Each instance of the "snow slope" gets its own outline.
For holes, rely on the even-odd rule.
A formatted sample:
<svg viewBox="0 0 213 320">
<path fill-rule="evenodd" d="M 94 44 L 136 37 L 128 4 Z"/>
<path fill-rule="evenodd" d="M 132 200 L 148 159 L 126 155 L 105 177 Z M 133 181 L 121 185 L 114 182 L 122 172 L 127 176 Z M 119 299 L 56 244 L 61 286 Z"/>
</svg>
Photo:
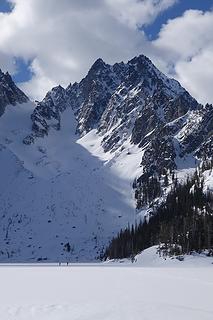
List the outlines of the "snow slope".
<svg viewBox="0 0 213 320">
<path fill-rule="evenodd" d="M 95 265 L 51 266 L 42 267 L 36 266 L 0 266 L 0 281 L 2 289 L 0 293 L 0 318 L 6 320 L 91 320 L 171 320 L 211 320 L 213 316 L 212 294 L 213 290 L 213 275 L 212 268 L 192 268 L 153 268 L 131 267 L 126 265 L 114 266 L 105 266 L 99 264 Z"/>
<path fill-rule="evenodd" d="M 60 131 L 51 130 L 48 136 L 36 139 L 35 144 L 27 145 L 22 143 L 23 138 L 31 131 L 30 116 L 34 107 L 31 102 L 15 106 L 8 106 L 4 114 L 0 119 L 0 152 L 1 162 L 0 205 L 1 219 L 0 230 L 0 261 L 10 261 L 21 262 L 42 260 L 55 261 L 85 261 L 92 260 L 99 254 L 101 249 L 121 228 L 134 221 L 135 217 L 135 206 L 132 188 L 132 167 L 140 169 L 141 152 L 136 146 L 132 146 L 127 157 L 125 150 L 117 155 L 103 152 L 98 139 L 93 132 L 78 141 L 75 132 L 76 124 L 72 109 L 68 108 L 62 115 Z M 66 252 L 65 243 L 70 243 L 70 252 Z"/>
<path fill-rule="evenodd" d="M 134 263 L 132 263 L 131 259 L 111 260 L 104 262 L 104 264 L 115 265 L 120 265 L 136 267 L 159 268 L 159 267 L 170 268 L 174 267 L 175 268 L 179 267 L 184 268 L 205 267 L 209 267 L 213 268 L 213 257 L 208 257 L 204 252 L 200 254 L 196 253 L 192 253 L 191 255 L 183 255 L 179 257 L 171 256 L 173 257 L 165 256 L 162 251 L 159 255 L 158 246 L 153 246 L 149 248 L 136 255 L 134 259 Z"/>
</svg>

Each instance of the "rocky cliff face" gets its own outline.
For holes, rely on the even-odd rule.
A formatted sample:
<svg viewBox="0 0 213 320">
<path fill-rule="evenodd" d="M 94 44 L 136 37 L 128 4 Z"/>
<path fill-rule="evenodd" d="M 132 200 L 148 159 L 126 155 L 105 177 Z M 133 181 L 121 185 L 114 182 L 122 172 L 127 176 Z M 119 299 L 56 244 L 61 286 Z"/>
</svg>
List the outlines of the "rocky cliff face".
<svg viewBox="0 0 213 320">
<path fill-rule="evenodd" d="M 26 144 L 30 144 L 34 142 L 34 138 L 43 137 L 48 134 L 49 130 L 52 128 L 56 130 L 60 130 L 60 125 L 61 113 L 66 109 L 67 105 L 67 95 L 65 89 L 59 85 L 59 86 L 55 87 L 50 91 L 46 95 L 44 99 L 40 102 L 37 105 L 31 116 L 32 124 L 32 133 L 24 138 L 23 142 Z"/>
<path fill-rule="evenodd" d="M 72 108 L 75 113 L 77 122 L 76 133 L 83 135 L 87 134 L 91 129 L 96 129 L 98 135 L 102 137 L 102 146 L 105 152 L 113 152 L 123 147 L 124 143 L 130 139 L 131 143 L 137 145 L 142 149 L 147 148 L 141 162 L 146 171 L 155 167 L 158 172 L 162 171 L 163 167 L 176 168 L 175 158 L 177 151 L 172 139 L 186 124 L 188 118 L 193 117 L 202 108 L 176 80 L 168 78 L 157 69 L 147 57 L 142 55 L 134 58 L 125 64 L 121 62 L 111 66 L 99 59 L 93 65 L 84 79 L 79 83 L 70 84 L 66 89 L 59 87 L 53 88 L 37 106 L 32 116 L 32 127 L 33 133 L 24 140 L 26 144 L 33 142 L 34 138 L 47 135 L 51 128 L 60 130 L 60 114 L 67 108 Z M 182 142 L 180 155 L 184 152 Z M 185 145 L 189 145 L 186 140 Z"/>
<path fill-rule="evenodd" d="M 211 145 L 213 130 L 213 106 L 208 104 L 199 108 L 190 114 L 187 120 L 187 123 L 179 133 L 178 136 L 180 140 L 182 150 L 181 155 L 185 155 L 193 152 L 199 157 L 211 157 L 211 150 L 207 146 Z"/>
<path fill-rule="evenodd" d="M 72 108 L 75 113 L 77 122 L 76 133 L 83 136 L 95 128 L 97 137 L 101 138 L 101 144 L 104 151 L 112 153 L 124 151 L 127 141 L 132 145 L 137 145 L 141 150 L 141 165 L 143 173 L 138 179 L 140 187 L 142 181 L 148 177 L 157 179 L 161 182 L 162 176 L 165 181 L 165 175 L 174 176 L 174 171 L 178 169 L 181 159 L 192 157 L 195 163 L 203 158 L 211 157 L 212 147 L 212 105 L 202 106 L 174 79 L 170 79 L 160 72 L 147 57 L 141 55 L 125 63 L 121 62 L 111 66 L 99 59 L 93 65 L 84 79 L 79 83 L 70 84 L 66 90 L 60 87 L 54 88 L 36 108 L 32 116 L 34 137 L 47 134 L 50 128 L 60 129 L 60 113 L 67 108 Z M 56 94 L 60 97 L 57 102 L 49 101 L 49 97 Z M 31 138 L 24 141 L 31 142 Z"/>
<path fill-rule="evenodd" d="M 27 96 L 15 85 L 11 77 L 7 71 L 7 73 L 3 73 L 0 69 L 0 116 L 3 114 L 7 105 L 14 105 L 18 103 L 23 103 L 28 101 L 29 100 Z"/>
<path fill-rule="evenodd" d="M 65 90 L 60 86 L 52 89 L 47 95 L 42 102 L 39 103 L 32 118 L 34 132 L 40 134 L 39 129 L 36 125 L 36 121 L 51 118 L 58 119 L 58 112 L 54 114 L 56 108 L 61 113 L 69 106 L 75 111 L 78 123 L 77 128 L 77 132 L 81 134 L 85 134 L 95 127 L 101 135 L 113 130 L 113 136 L 117 135 L 116 141 L 125 124 L 132 129 L 132 142 L 136 144 L 140 142 L 146 134 L 160 123 L 168 123 L 181 116 L 190 110 L 196 109 L 197 103 L 180 85 L 177 81 L 168 78 L 157 69 L 147 57 L 142 55 L 132 59 L 126 65 L 122 62 L 111 66 L 98 59 L 91 68 L 85 78 L 79 83 L 70 84 Z M 56 94 L 58 98 L 56 102 L 53 98 Z M 107 139 L 105 136 L 104 145 L 107 145 Z M 111 144 L 105 148 L 110 150 Z M 145 124 L 146 130 L 143 129 Z"/>
</svg>

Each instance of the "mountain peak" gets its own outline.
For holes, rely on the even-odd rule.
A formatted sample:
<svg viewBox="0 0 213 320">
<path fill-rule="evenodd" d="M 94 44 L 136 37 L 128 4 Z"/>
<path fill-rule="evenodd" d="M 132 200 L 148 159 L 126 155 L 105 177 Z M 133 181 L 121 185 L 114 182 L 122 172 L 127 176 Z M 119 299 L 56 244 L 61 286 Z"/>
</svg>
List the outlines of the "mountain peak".
<svg viewBox="0 0 213 320">
<path fill-rule="evenodd" d="M 137 56 L 136 56 L 130 60 L 129 59 L 128 64 L 135 64 L 143 62 L 147 62 L 152 64 L 152 62 L 149 58 L 142 54 L 141 54 Z"/>
<path fill-rule="evenodd" d="M 53 87 L 51 91 L 58 92 L 65 91 L 65 89 L 60 85 Z"/>
<path fill-rule="evenodd" d="M 101 69 L 105 68 L 105 67 L 107 64 L 100 58 L 98 58 L 94 63 L 90 69 L 89 73 L 90 72 L 93 71 L 91 72 L 97 71 Z"/>
<path fill-rule="evenodd" d="M 27 96 L 17 87 L 12 79 L 11 74 L 10 76 L 9 72 L 4 73 L 0 68 L 0 93 L 1 91 L 0 100 L 0 116 L 4 113 L 5 107 L 8 105 L 15 105 L 18 103 L 23 103 L 28 101 L 29 100 Z"/>
<path fill-rule="evenodd" d="M 94 63 L 93 65 L 105 65 L 105 63 L 102 58 L 98 58 Z"/>
</svg>

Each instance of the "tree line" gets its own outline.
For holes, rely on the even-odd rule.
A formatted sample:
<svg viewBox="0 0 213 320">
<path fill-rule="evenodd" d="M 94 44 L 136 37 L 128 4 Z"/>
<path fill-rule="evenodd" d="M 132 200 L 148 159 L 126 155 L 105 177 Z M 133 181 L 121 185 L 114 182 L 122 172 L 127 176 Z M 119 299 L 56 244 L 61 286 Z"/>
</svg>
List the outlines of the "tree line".
<svg viewBox="0 0 213 320">
<path fill-rule="evenodd" d="M 164 203 L 154 209 L 152 215 L 142 221 L 134 226 L 129 226 L 123 230 L 112 240 L 102 256 L 103 259 L 109 258 L 111 259 L 129 257 L 138 253 L 151 246 L 163 243 L 165 248 L 172 254 L 188 254 L 193 251 L 200 252 L 205 249 L 209 249 L 209 254 L 213 254 L 213 195 L 212 191 L 204 189 L 204 181 L 202 172 L 208 169 L 212 169 L 213 161 L 206 161 L 195 173 L 192 177 L 188 177 L 184 183 L 179 183 L 176 179 L 171 188 Z"/>
</svg>

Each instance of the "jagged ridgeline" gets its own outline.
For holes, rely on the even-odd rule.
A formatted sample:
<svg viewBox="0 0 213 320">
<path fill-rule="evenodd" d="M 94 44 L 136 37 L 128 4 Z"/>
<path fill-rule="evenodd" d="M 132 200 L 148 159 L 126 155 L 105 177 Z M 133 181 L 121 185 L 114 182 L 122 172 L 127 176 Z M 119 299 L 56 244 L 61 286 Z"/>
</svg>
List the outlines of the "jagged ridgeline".
<svg viewBox="0 0 213 320">
<path fill-rule="evenodd" d="M 119 234 L 112 240 L 102 257 L 111 259 L 129 257 L 136 254 L 145 249 L 151 246 L 163 243 L 165 248 L 172 254 L 188 254 L 193 251 L 200 252 L 205 249 L 209 250 L 209 254 L 213 254 L 213 192 L 204 187 L 204 180 L 203 173 L 210 175 L 213 167 L 213 160 L 205 160 L 192 177 L 188 177 L 186 181 L 182 184 L 175 180 L 171 190 L 167 196 L 166 201 L 158 208 L 154 210 L 153 214 L 138 225 L 134 226 L 128 226 L 125 230 L 121 230 Z"/>
</svg>

